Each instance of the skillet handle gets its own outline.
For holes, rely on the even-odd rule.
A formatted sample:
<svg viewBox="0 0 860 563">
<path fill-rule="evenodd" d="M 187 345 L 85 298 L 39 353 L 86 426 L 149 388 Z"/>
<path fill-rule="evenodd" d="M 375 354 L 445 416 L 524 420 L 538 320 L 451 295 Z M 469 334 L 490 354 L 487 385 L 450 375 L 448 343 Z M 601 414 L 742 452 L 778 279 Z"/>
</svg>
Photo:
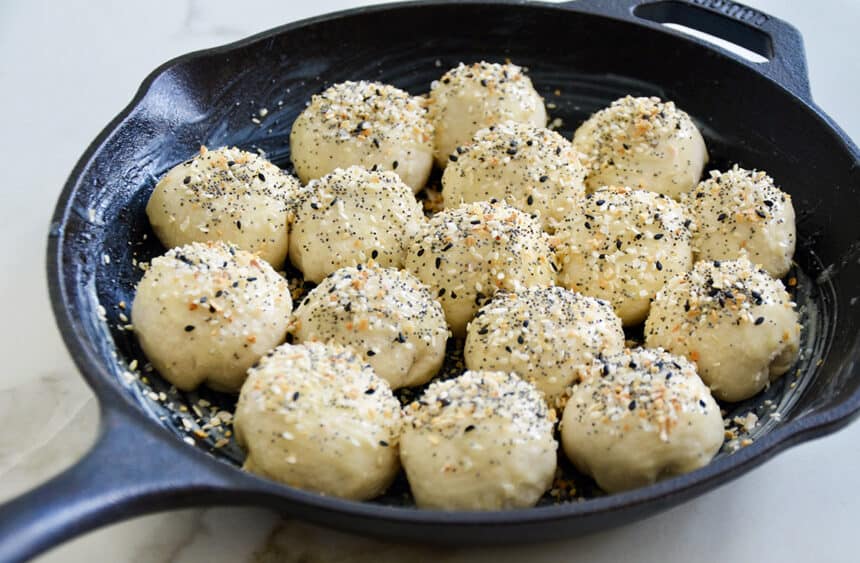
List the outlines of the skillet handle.
<svg viewBox="0 0 860 563">
<path fill-rule="evenodd" d="M 212 496 L 227 483 L 227 479 L 194 458 L 204 454 L 186 446 L 177 440 L 166 439 L 161 430 L 134 413 L 109 407 L 102 412 L 99 435 L 95 444 L 75 465 L 51 480 L 0 506 L 0 560 L 4 563 L 25 561 L 66 540 L 105 524 L 156 511 L 198 504 L 213 504 Z"/>
<path fill-rule="evenodd" d="M 675 23 L 715 36 L 754 52 L 769 60 L 759 63 L 754 63 L 736 54 L 695 37 L 685 36 L 711 49 L 719 50 L 742 63 L 755 69 L 806 101 L 811 101 L 811 95 L 803 40 L 800 33 L 793 25 L 763 12 L 729 0 L 579 0 L 565 4 L 574 10 L 612 17 L 650 26 L 665 31 L 671 31 L 660 24 Z"/>
</svg>

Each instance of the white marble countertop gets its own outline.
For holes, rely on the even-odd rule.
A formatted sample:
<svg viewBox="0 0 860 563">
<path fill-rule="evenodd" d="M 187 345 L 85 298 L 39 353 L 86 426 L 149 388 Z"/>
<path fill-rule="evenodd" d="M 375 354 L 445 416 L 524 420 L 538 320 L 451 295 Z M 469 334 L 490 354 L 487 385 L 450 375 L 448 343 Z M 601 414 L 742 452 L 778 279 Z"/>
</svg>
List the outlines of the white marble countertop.
<svg viewBox="0 0 860 563">
<path fill-rule="evenodd" d="M 43 256 L 50 213 L 66 176 L 90 140 L 131 98 L 142 78 L 160 63 L 186 52 L 229 42 L 285 22 L 362 3 L 345 0 L 288 1 L 155 0 L 142 4 L 84 0 L 59 1 L 0 1 L 0 124 L 0 152 L 7 155 L 0 228 L 8 250 L 0 255 L 0 293 L 4 300 L 5 322 L 0 323 L 0 350 L 7 363 L 0 377 L 0 501 L 6 500 L 68 467 L 92 443 L 98 418 L 97 405 L 64 350 L 51 316 L 43 274 Z M 657 517 L 613 531 L 561 542 L 497 549 L 433 549 L 398 546 L 313 528 L 260 509 L 228 508 L 184 510 L 143 517 L 93 532 L 46 554 L 40 561 L 372 561 L 430 560 L 449 561 L 587 560 L 604 561 L 858 561 L 855 538 L 860 509 L 856 492 L 860 487 L 860 423 L 835 435 L 792 449 L 733 483 Z M 750 4 L 795 23 L 805 35 L 814 99 L 856 139 L 860 139 L 860 113 L 855 109 L 860 80 L 860 53 L 856 31 L 860 18 L 860 2 L 849 0 L 801 2 L 750 0 Z"/>
</svg>

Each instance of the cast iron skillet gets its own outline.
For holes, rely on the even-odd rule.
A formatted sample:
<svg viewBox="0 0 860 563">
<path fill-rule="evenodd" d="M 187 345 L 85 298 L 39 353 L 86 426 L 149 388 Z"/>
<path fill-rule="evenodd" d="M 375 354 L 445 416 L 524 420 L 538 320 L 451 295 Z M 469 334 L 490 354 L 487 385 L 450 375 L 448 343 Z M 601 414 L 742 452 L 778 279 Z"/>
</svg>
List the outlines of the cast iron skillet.
<svg viewBox="0 0 860 563">
<path fill-rule="evenodd" d="M 100 400 L 101 430 L 97 443 L 77 465 L 42 486 L 0 507 L 0 560 L 21 560 L 97 526 L 153 511 L 197 505 L 240 504 L 264 506 L 320 524 L 390 538 L 465 544 L 532 541 L 581 534 L 629 522 L 668 508 L 733 479 L 790 446 L 845 426 L 860 410 L 860 378 L 855 287 L 860 279 L 858 262 L 860 175 L 857 147 L 810 99 L 801 39 L 794 28 L 774 18 L 725 0 L 645 1 L 582 0 L 568 6 L 503 2 L 423 2 L 364 8 L 291 24 L 230 45 L 181 57 L 158 68 L 144 82 L 131 104 L 98 136 L 74 169 L 57 204 L 48 244 L 48 277 L 55 316 L 72 356 Z M 762 417 L 753 444 L 733 454 L 725 453 L 699 471 L 626 493 L 527 509 L 487 513 L 421 511 L 411 507 L 400 482 L 393 493 L 371 504 L 351 502 L 297 490 L 244 473 L 236 467 L 241 455 L 232 445 L 216 449 L 211 440 L 187 435 L 179 405 L 194 406 L 201 398 L 229 409 L 231 399 L 204 391 L 200 396 L 173 393 L 156 374 L 146 374 L 149 384 L 122 375 L 138 352 L 129 333 L 118 329 L 120 299 L 130 303 L 134 284 L 142 272 L 131 263 L 164 252 L 149 234 L 143 207 L 157 177 L 205 144 L 214 147 L 229 144 L 262 149 L 277 162 L 287 164 L 289 126 L 308 98 L 331 83 L 348 79 L 380 79 L 420 94 L 446 68 L 462 61 L 506 59 L 531 67 L 531 76 L 567 135 L 591 112 L 623 94 L 656 94 L 675 101 L 701 123 L 716 168 L 734 163 L 768 170 L 793 197 L 799 214 L 798 297 L 804 316 L 804 353 L 797 370 L 756 400 L 732 407 L 734 413 L 756 412 Z M 769 58 L 758 65 L 660 25 L 675 22 L 720 36 Z M 263 106 L 270 110 L 260 126 L 249 119 Z M 108 322 L 100 321 L 99 304 L 104 306 Z"/>
</svg>

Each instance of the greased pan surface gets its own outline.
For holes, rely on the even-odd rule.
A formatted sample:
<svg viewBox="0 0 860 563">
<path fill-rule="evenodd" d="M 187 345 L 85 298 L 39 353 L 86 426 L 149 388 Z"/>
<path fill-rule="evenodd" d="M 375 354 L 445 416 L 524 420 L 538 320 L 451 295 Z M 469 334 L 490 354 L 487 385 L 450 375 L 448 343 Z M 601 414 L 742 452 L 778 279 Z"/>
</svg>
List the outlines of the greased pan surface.
<svg viewBox="0 0 860 563">
<path fill-rule="evenodd" d="M 860 278 L 857 261 L 860 227 L 854 216 L 860 204 L 858 150 L 810 100 L 799 36 L 791 27 L 756 11 L 716 2 L 606 2 L 586 0 L 569 6 L 497 2 L 400 4 L 356 10 L 289 25 L 231 45 L 181 57 L 162 66 L 147 78 L 134 100 L 91 145 L 73 172 L 58 203 L 48 246 L 48 276 L 56 318 L 72 355 L 100 401 L 103 419 L 101 440 L 77 466 L 35 491 L 0 507 L 0 560 L 26 557 L 95 526 L 163 508 L 205 504 L 258 504 L 329 526 L 394 538 L 452 543 L 494 543 L 537 540 L 579 534 L 628 522 L 667 508 L 732 479 L 792 444 L 835 430 L 853 418 L 860 407 L 855 287 Z M 377 502 L 361 503 L 328 498 L 272 483 L 239 471 L 241 453 L 215 428 L 202 437 L 195 410 L 232 410 L 232 398 L 214 393 L 176 394 L 154 373 L 127 376 L 130 361 L 145 362 L 122 320 L 119 302 L 131 303 L 134 285 L 143 272 L 135 265 L 163 252 L 149 229 L 143 207 L 158 177 L 204 145 L 263 149 L 278 165 L 289 166 L 289 127 L 310 96 L 336 81 L 374 78 L 417 93 L 427 92 L 430 82 L 459 61 L 508 59 L 530 68 L 530 75 L 565 137 L 594 110 L 625 94 L 652 94 L 673 100 L 701 125 L 716 169 L 734 163 L 767 170 L 793 198 L 798 213 L 797 298 L 804 315 L 804 353 L 797 370 L 751 401 L 733 407 L 730 416 L 756 412 L 761 421 L 749 436 L 754 443 L 734 453 L 724 452 L 704 469 L 639 490 L 599 497 L 586 479 L 571 473 L 578 502 L 561 502 L 549 495 L 538 508 L 488 513 L 422 511 L 412 507 L 403 481 Z M 772 58 L 757 66 L 660 26 L 651 20 L 679 22 L 723 36 Z"/>
</svg>

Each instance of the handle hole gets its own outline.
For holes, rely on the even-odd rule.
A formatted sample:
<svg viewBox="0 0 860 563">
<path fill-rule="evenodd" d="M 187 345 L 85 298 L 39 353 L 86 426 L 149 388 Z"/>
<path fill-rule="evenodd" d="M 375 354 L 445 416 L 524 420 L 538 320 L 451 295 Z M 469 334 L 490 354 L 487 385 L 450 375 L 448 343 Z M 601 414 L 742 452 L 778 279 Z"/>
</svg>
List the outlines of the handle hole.
<svg viewBox="0 0 860 563">
<path fill-rule="evenodd" d="M 773 57 L 773 46 L 770 36 L 764 32 L 738 20 L 686 3 L 673 0 L 664 0 L 659 2 L 636 6 L 633 12 L 636 16 L 665 26 L 711 43 L 728 50 L 754 63 L 765 63 Z"/>
</svg>

